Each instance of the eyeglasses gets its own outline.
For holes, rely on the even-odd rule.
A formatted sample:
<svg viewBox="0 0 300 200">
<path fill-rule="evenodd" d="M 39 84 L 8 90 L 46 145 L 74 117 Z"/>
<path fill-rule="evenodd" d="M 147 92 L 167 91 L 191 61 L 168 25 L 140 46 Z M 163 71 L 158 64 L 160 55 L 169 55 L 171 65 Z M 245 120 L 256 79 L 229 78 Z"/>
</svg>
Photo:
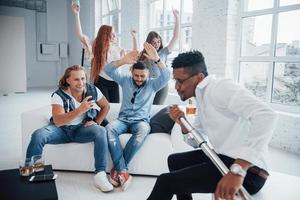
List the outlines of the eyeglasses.
<svg viewBox="0 0 300 200">
<path fill-rule="evenodd" d="M 175 79 L 174 77 L 175 84 L 179 84 L 182 85 L 182 84 L 190 79 L 196 75 L 198 74 L 194 74 L 190 76 L 185 79 Z"/>
<path fill-rule="evenodd" d="M 134 104 L 136 95 L 137 95 L 137 91 L 136 90 L 133 94 L 133 96 L 131 100 L 131 103 Z"/>
</svg>

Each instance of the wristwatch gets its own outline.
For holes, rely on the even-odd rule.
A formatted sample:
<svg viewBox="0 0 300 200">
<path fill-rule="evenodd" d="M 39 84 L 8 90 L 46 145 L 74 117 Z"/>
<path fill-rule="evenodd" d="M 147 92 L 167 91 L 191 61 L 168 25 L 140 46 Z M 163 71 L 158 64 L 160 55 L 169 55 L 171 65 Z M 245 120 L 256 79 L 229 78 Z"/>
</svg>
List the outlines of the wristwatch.
<svg viewBox="0 0 300 200">
<path fill-rule="evenodd" d="M 245 172 L 247 171 L 243 169 L 239 164 L 235 163 L 231 165 L 230 168 L 230 172 L 234 174 L 239 175 L 243 177 L 245 177 L 247 172 Z"/>
<path fill-rule="evenodd" d="M 156 64 L 157 64 L 161 61 L 160 58 L 156 61 L 153 62 Z"/>
</svg>

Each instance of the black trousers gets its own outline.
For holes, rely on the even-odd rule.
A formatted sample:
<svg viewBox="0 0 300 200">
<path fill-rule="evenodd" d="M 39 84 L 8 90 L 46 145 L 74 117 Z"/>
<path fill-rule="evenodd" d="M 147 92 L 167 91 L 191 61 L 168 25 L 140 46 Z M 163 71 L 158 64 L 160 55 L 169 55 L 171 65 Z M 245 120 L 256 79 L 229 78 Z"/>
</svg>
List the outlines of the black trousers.
<svg viewBox="0 0 300 200">
<path fill-rule="evenodd" d="M 98 78 L 96 82 L 95 81 L 95 86 L 99 88 L 99 89 L 106 98 L 110 103 L 119 103 L 120 101 L 119 92 L 119 88 L 118 84 L 114 81 L 111 81 L 104 78 L 100 76 L 98 76 Z"/>
<path fill-rule="evenodd" d="M 165 101 L 168 94 L 169 87 L 167 83 L 167 85 L 161 89 L 156 93 L 153 101 L 153 105 L 163 105 Z"/>
<path fill-rule="evenodd" d="M 177 200 L 191 200 L 192 198 L 191 193 L 214 193 L 216 188 L 217 184 L 222 177 L 221 173 L 203 152 L 201 149 L 193 151 L 175 154 L 170 155 L 168 159 L 168 164 L 170 172 L 162 174 L 157 178 L 155 185 L 148 199 L 149 200 L 172 200 L 173 195 L 177 195 Z M 247 191 L 251 194 L 255 194 L 261 189 L 264 184 L 266 180 L 258 175 L 248 171 L 244 181 L 243 185 Z M 234 159 L 224 155 L 218 155 L 223 162 L 228 168 L 234 161 Z"/>
</svg>

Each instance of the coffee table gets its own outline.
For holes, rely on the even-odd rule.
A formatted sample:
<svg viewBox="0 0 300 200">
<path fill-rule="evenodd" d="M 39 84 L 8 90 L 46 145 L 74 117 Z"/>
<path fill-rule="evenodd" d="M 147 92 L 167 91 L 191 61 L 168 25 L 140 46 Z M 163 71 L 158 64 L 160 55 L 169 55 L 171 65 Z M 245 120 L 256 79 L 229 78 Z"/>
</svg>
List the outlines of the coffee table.
<svg viewBox="0 0 300 200">
<path fill-rule="evenodd" d="M 13 199 L 32 200 L 54 200 L 58 199 L 55 181 L 40 182 L 30 183 L 29 180 L 30 177 L 24 177 L 19 175 L 19 169 L 12 169 L 10 170 L 4 170 L 0 171 L 0 199 L 3 200 Z M 51 165 L 46 165 L 45 170 L 41 172 L 37 172 L 36 174 L 46 174 L 53 173 Z"/>
</svg>

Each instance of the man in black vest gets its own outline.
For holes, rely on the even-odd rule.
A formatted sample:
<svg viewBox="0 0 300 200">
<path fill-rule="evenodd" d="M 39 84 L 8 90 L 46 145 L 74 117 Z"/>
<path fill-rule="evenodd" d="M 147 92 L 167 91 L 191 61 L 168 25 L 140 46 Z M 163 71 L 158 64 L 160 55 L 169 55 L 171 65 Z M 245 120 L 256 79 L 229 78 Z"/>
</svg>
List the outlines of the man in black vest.
<svg viewBox="0 0 300 200">
<path fill-rule="evenodd" d="M 106 156 L 108 151 L 107 136 L 106 129 L 100 125 L 105 118 L 109 110 L 109 104 L 98 88 L 93 85 L 86 83 L 86 75 L 83 67 L 75 65 L 66 69 L 64 74 L 59 83 L 59 89 L 54 92 L 51 97 L 52 105 L 52 117 L 49 125 L 46 126 L 35 131 L 32 135 L 31 140 L 27 149 L 26 157 L 31 158 L 35 155 L 41 155 L 45 144 L 59 144 L 73 142 L 83 143 L 94 142 L 94 148 L 95 170 L 94 183 L 101 191 L 106 192 L 112 191 L 113 187 L 108 180 L 105 171 L 107 161 Z M 96 103 L 100 108 L 99 112 L 94 108 Z"/>
</svg>

